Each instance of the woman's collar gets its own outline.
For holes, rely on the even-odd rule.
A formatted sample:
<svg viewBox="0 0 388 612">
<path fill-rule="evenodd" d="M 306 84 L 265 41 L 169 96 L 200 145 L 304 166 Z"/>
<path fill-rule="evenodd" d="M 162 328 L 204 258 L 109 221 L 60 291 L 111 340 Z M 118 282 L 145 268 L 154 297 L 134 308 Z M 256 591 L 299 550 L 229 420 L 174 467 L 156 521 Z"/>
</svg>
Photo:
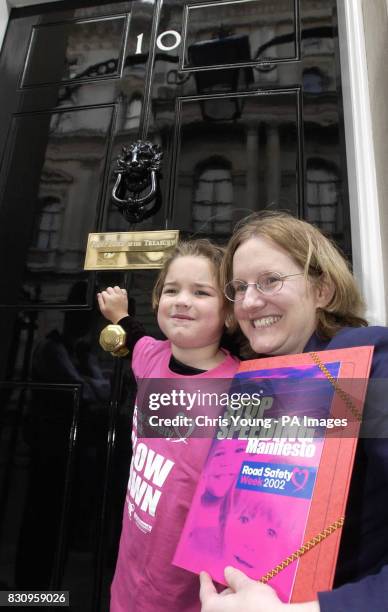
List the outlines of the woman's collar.
<svg viewBox="0 0 388 612">
<path fill-rule="evenodd" d="M 319 335 L 315 332 L 314 332 L 308 341 L 306 345 L 303 350 L 304 354 L 306 352 L 319 350 L 323 350 L 326 348 L 327 344 L 327 340 L 324 339 L 318 336 Z"/>
</svg>

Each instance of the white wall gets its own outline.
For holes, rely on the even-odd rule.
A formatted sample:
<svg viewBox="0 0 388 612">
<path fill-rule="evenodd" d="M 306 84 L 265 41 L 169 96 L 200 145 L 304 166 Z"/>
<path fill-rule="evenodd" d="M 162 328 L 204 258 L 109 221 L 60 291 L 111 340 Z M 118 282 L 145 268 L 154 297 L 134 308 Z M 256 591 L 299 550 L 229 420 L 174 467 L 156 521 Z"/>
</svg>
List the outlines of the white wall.
<svg viewBox="0 0 388 612">
<path fill-rule="evenodd" d="M 2 45 L 7 25 L 9 12 L 9 10 L 6 0 L 0 0 L 0 50 Z"/>
<path fill-rule="evenodd" d="M 372 122 L 364 24 L 362 8 L 362 0 L 340 0 L 338 4 L 338 14 L 345 129 L 350 205 L 354 273 L 360 284 L 367 306 L 367 319 L 374 324 L 386 324 L 386 305 L 384 285 L 384 266 L 382 246 L 381 224 L 377 183 L 375 156 L 372 128 Z"/>
<path fill-rule="evenodd" d="M 388 59 L 388 5 L 387 0 L 362 0 L 363 9 L 369 91 L 370 97 L 374 151 L 379 208 L 380 229 L 382 238 L 382 245 L 385 288 L 385 304 L 388 312 L 388 174 L 387 170 L 388 156 L 388 115 L 387 111 L 388 89 L 388 75 L 387 71 Z"/>
</svg>

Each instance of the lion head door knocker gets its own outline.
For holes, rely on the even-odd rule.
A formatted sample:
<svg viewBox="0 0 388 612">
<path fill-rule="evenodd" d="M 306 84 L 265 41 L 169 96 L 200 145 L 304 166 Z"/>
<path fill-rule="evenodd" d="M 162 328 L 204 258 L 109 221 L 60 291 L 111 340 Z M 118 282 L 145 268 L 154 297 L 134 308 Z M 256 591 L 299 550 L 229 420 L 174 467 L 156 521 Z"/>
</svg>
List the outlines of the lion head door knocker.
<svg viewBox="0 0 388 612">
<path fill-rule="evenodd" d="M 137 223 L 149 217 L 160 209 L 161 203 L 161 196 L 159 182 L 161 175 L 160 168 L 163 154 L 159 146 L 147 141 L 138 140 L 127 147 L 122 147 L 122 152 L 117 160 L 114 172 L 117 177 L 112 193 L 112 200 L 126 220 L 131 223 Z"/>
</svg>

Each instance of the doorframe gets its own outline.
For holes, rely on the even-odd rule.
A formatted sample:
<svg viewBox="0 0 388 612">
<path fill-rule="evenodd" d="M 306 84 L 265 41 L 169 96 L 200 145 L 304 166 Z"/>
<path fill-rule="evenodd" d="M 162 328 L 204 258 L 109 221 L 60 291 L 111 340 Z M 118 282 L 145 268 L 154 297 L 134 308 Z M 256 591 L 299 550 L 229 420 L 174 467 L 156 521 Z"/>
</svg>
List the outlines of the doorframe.
<svg viewBox="0 0 388 612">
<path fill-rule="evenodd" d="M 363 14 L 361 0 L 337 0 L 343 102 L 350 211 L 353 265 L 354 273 L 360 285 L 367 307 L 367 318 L 370 323 L 386 325 L 387 320 L 384 271 L 380 216 L 370 98 Z"/>
<path fill-rule="evenodd" d="M 363 16 L 361 0 L 338 0 L 337 4 L 345 133 L 350 209 L 353 268 L 367 305 L 367 320 L 373 324 L 386 324 L 387 318 L 385 295 L 384 268 L 379 205 L 373 137 Z M 46 0 L 0 0 L 0 51 L 3 42 L 11 9 L 47 3 Z M 50 0 L 56 2 L 67 0 Z"/>
</svg>

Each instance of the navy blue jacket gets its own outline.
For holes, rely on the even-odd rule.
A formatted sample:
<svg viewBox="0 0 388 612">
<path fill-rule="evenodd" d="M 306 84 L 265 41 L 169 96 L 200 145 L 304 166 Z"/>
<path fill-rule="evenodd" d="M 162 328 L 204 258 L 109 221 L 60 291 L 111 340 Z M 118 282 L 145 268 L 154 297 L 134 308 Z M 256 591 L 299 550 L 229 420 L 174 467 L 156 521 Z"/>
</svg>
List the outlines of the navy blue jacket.
<svg viewBox="0 0 388 612">
<path fill-rule="evenodd" d="M 359 440 L 351 483 L 333 591 L 318 594 L 321 612 L 388 612 L 388 436 L 379 432 L 381 437 L 373 439 L 362 438 Z M 388 394 L 383 393 L 384 388 L 388 391 L 388 329 L 383 327 L 368 327 L 364 328 L 345 328 L 329 341 L 319 339 L 315 333 L 311 338 L 303 351 L 336 349 L 366 345 L 375 346 L 370 377 L 376 380 L 369 384 L 364 414 L 367 422 L 375 413 L 383 416 L 388 431 Z"/>
</svg>

